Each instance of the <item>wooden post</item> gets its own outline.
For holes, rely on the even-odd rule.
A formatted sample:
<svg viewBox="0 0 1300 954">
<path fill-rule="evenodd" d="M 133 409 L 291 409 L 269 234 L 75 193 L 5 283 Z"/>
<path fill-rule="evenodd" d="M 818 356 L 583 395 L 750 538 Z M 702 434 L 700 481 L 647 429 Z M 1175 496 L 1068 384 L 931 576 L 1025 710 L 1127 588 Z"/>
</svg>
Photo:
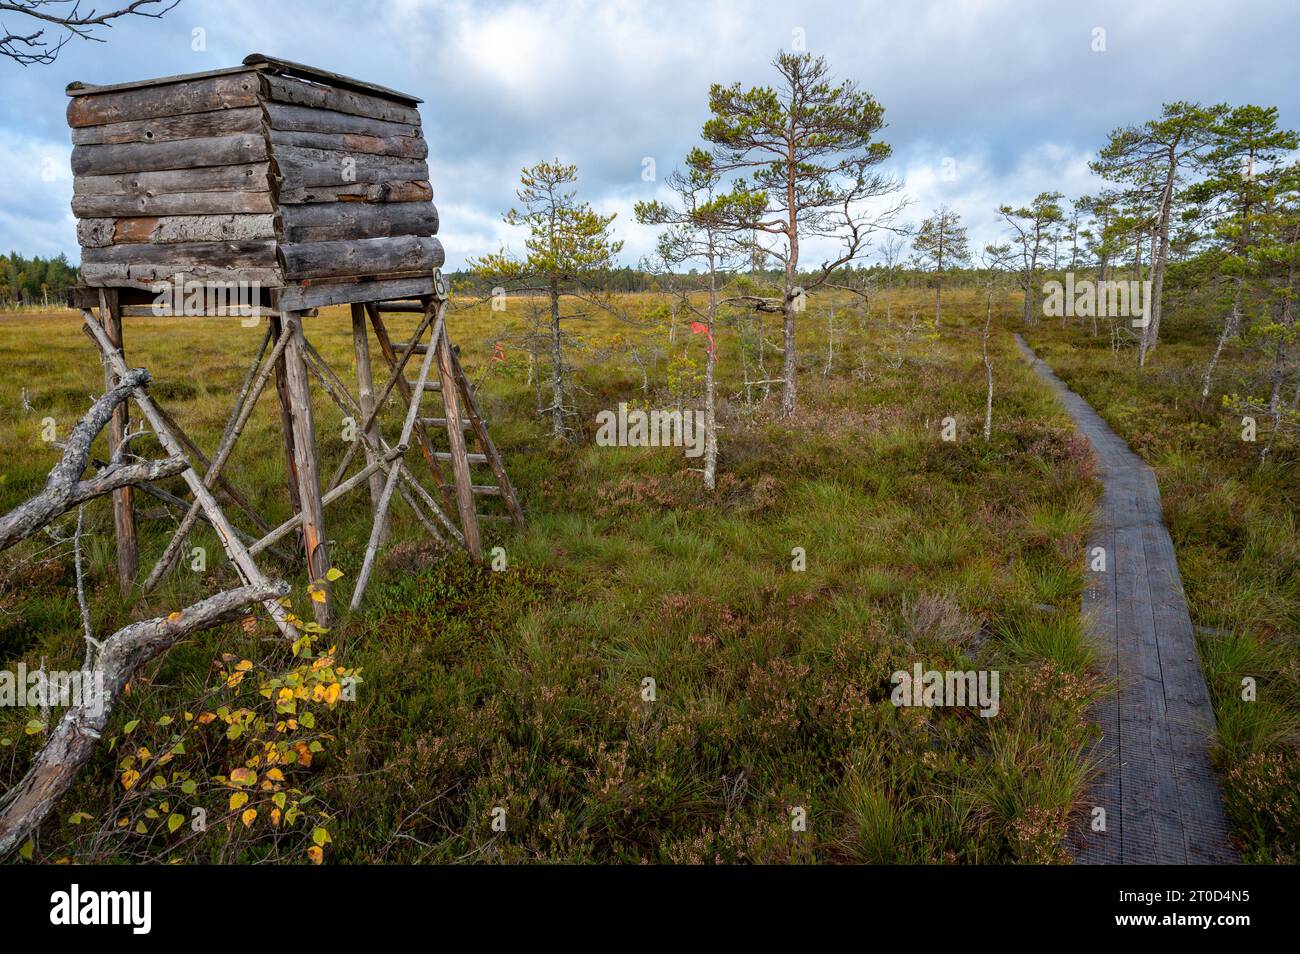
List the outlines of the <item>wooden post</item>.
<svg viewBox="0 0 1300 954">
<path fill-rule="evenodd" d="M 365 443 L 379 445 L 379 426 L 374 412 L 375 403 L 367 327 L 367 316 L 363 303 L 351 303 L 351 314 L 358 393 L 358 404 L 364 417 L 356 422 L 358 427 L 366 427 L 366 421 L 370 422 L 365 432 L 370 440 Z M 385 481 L 384 474 L 377 468 L 370 474 L 369 485 L 373 512 L 378 516 L 378 507 Z M 387 527 L 380 544 L 387 543 L 390 535 Z"/>
<path fill-rule="evenodd" d="M 401 481 L 398 490 L 420 521 L 438 542 L 445 542 L 441 534 L 424 513 L 411 495 L 413 493 L 423 502 L 456 541 L 463 545 L 463 537 L 454 523 L 450 520 L 420 483 L 413 477 L 409 468 L 403 466 L 400 470 Z M 355 419 L 364 415 L 342 382 L 307 339 L 303 338 L 308 370 L 314 375 L 342 413 Z M 380 469 L 386 478 L 391 469 L 386 462 L 391 448 L 381 436 L 372 443 L 369 434 L 361 431 L 362 440 L 366 445 L 371 462 L 380 460 Z M 330 492 L 343 483 L 338 483 L 331 487 L 322 498 L 327 502 L 331 499 Z M 400 457 L 404 459 L 407 446 L 402 444 Z"/>
<path fill-rule="evenodd" d="M 292 438 L 298 498 L 302 520 L 302 538 L 309 578 L 325 590 L 324 601 L 311 600 L 315 621 L 322 626 L 331 626 L 330 586 L 325 577 L 330 565 L 324 527 L 322 498 L 314 433 L 314 427 L 300 313 L 288 312 L 282 318 L 290 324 L 288 343 L 284 352 L 285 382 L 289 405 L 290 432 L 286 434 L 286 442 Z"/>
<path fill-rule="evenodd" d="M 447 336 L 443 327 L 430 344 L 436 351 L 449 438 L 451 463 L 454 475 L 456 502 L 467 551 L 475 562 L 482 560 L 482 551 L 473 490 L 473 482 L 468 461 L 466 443 L 460 423 L 462 419 L 459 396 L 459 386 L 453 367 L 453 361 Z"/>
<path fill-rule="evenodd" d="M 124 594 L 132 585 L 138 572 L 138 551 L 132 487 L 127 486 L 113 491 L 113 502 L 119 581 Z M 99 321 L 109 341 L 118 355 L 124 355 L 120 307 L 117 289 L 100 289 Z M 111 460 L 117 453 L 128 433 L 129 419 L 128 402 L 122 401 L 115 409 L 107 430 L 108 447 Z M 116 387 L 117 375 L 110 364 L 106 362 L 104 371 L 106 391 Z"/>
<path fill-rule="evenodd" d="M 275 382 L 281 417 L 289 497 L 292 513 L 296 515 L 301 512 L 296 456 L 293 443 L 292 404 L 289 393 L 287 380 L 286 357 L 282 353 L 275 364 Z M 273 335 L 277 340 L 282 334 L 282 320 L 279 314 L 268 317 Z M 300 527 L 298 534 L 300 538 L 302 532 Z"/>
</svg>

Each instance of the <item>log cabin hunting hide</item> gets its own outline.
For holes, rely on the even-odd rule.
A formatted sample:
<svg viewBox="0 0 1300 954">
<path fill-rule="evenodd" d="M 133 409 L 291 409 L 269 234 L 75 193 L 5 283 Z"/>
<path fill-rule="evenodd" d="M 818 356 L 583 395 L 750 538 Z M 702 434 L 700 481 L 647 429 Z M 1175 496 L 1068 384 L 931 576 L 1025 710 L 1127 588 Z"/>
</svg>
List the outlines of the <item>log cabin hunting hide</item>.
<svg viewBox="0 0 1300 954">
<path fill-rule="evenodd" d="M 361 288 L 327 290 L 329 286 L 392 283 L 363 294 L 427 292 L 430 274 L 444 262 L 427 163 L 428 152 L 415 97 L 331 73 L 255 54 L 233 69 L 104 86 L 71 83 L 67 116 L 73 139 L 74 210 L 82 250 L 82 279 L 87 286 L 147 289 L 182 272 L 188 279 L 254 282 L 276 293 L 279 308 L 297 309 L 356 300 Z"/>
</svg>

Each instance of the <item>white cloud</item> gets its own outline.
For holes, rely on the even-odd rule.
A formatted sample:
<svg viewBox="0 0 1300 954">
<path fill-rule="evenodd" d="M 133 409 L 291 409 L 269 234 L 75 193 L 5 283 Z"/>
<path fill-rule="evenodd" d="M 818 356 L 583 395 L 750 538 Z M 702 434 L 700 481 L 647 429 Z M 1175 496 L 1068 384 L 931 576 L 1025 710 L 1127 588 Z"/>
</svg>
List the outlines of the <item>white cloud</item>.
<svg viewBox="0 0 1300 954">
<path fill-rule="evenodd" d="M 999 236 L 995 208 L 1053 188 L 1072 196 L 1094 188 L 1085 163 L 1110 128 L 1154 116 L 1163 100 L 1192 99 L 1277 104 L 1286 127 L 1300 126 L 1300 88 L 1294 82 L 1291 51 L 1298 13 L 1284 0 L 1258 3 L 1248 18 L 1214 2 L 1100 0 L 1085 7 L 1063 0 L 1026 4 L 959 0 L 922 5 L 851 5 L 835 0 L 809 0 L 761 10 L 745 0 L 474 2 L 467 0 L 344 0 L 326 5 L 312 0 L 188 0 L 162 20 L 124 24 L 99 43 L 71 43 L 54 67 L 24 70 L 0 61 L 0 135 L 7 169 L 26 165 L 28 178 L 10 179 L 0 203 L 0 247 L 78 252 L 67 212 L 68 184 L 30 181 L 34 142 L 67 158 L 63 86 L 70 78 L 101 83 L 232 65 L 254 49 L 365 78 L 419 95 L 450 268 L 504 241 L 521 243 L 498 219 L 513 202 L 520 167 L 557 156 L 580 166 L 579 194 L 604 211 L 617 211 L 625 261 L 633 263 L 653 247 L 653 231 L 634 225 L 631 205 L 656 189 L 640 179 L 642 157 L 654 157 L 660 181 L 699 140 L 710 83 L 769 83 L 771 58 L 802 28 L 810 51 L 827 55 L 835 75 L 855 79 L 884 103 L 893 156 L 887 168 L 906 182 L 914 221 L 945 201 L 966 218 L 974 245 Z M 1107 53 L 1089 49 L 1094 26 L 1107 29 Z M 191 29 L 207 30 L 207 52 L 191 50 Z M 956 178 L 942 176 L 943 158 L 955 159 Z M 830 252 L 811 242 L 809 258 Z"/>
<path fill-rule="evenodd" d="M 5 200 L 0 209 L 0 248 L 19 251 L 27 255 L 51 256 L 71 251 L 72 261 L 77 259 L 75 249 L 69 250 L 69 238 L 75 243 L 75 221 L 71 213 L 72 178 L 70 170 L 70 146 L 19 134 L 0 137 L 0 170 L 4 170 Z"/>
</svg>

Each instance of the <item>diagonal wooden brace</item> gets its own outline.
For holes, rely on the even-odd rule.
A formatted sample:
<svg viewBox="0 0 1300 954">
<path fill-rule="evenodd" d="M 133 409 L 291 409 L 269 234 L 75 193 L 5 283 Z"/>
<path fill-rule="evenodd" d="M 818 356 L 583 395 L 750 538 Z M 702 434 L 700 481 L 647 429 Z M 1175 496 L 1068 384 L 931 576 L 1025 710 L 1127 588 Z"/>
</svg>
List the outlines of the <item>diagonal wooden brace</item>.
<svg viewBox="0 0 1300 954">
<path fill-rule="evenodd" d="M 421 522 L 439 543 L 446 543 L 443 535 L 425 516 L 411 496 L 413 491 L 443 527 L 460 545 L 464 546 L 464 537 L 438 504 L 411 474 L 409 467 L 401 470 L 402 483 L 397 489 Z M 310 343 L 305 341 L 306 356 L 309 370 L 314 374 L 343 414 L 357 420 L 364 413 L 341 381 Z M 365 446 L 368 458 L 373 462 L 378 457 L 381 461 L 379 469 L 385 477 L 390 469 L 388 458 L 391 448 L 383 438 L 367 430 L 359 430 L 358 435 Z"/>
<path fill-rule="evenodd" d="M 265 365 L 262 360 L 271 337 L 269 328 L 256 359 L 251 367 L 219 446 L 203 479 L 204 485 L 210 489 L 215 486 L 235 445 L 255 407 L 280 355 L 288 343 L 288 330 L 282 331 Z M 155 565 L 144 585 L 145 592 L 150 592 L 173 568 L 179 552 L 199 516 L 200 507 L 197 500 L 192 503 L 164 552 Z"/>
<path fill-rule="evenodd" d="M 251 557 L 210 491 L 190 466 L 181 474 L 206 515 L 238 573 L 246 584 L 257 586 L 271 586 Z M 144 388 L 136 388 L 133 393 L 137 403 L 168 455 L 185 457 L 181 443 L 168 426 L 162 413 Z M 82 309 L 84 329 L 95 342 L 104 358 L 120 378 L 130 370 L 123 359 L 116 351 L 92 313 L 87 309 Z M 288 639 L 295 640 L 300 636 L 278 599 L 267 599 L 263 604 L 281 632 Z"/>
</svg>

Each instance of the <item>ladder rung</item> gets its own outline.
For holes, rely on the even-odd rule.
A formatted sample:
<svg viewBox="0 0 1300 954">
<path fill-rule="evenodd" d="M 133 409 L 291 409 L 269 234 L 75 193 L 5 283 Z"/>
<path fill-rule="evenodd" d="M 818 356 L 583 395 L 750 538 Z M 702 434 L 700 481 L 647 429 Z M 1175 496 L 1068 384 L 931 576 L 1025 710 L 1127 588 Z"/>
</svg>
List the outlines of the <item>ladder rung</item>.
<svg viewBox="0 0 1300 954">
<path fill-rule="evenodd" d="M 472 464 L 485 464 L 487 461 L 486 455 L 481 453 L 473 453 L 471 452 L 466 454 L 467 461 Z M 435 456 L 438 460 L 447 461 L 453 460 L 451 452 L 436 452 Z"/>
<path fill-rule="evenodd" d="M 447 428 L 447 419 L 442 417 L 422 417 L 418 419 L 422 425 L 428 427 Z M 472 427 L 472 420 L 465 418 L 461 420 L 461 429 L 466 430 Z"/>
<path fill-rule="evenodd" d="M 399 343 L 393 343 L 393 347 L 396 354 L 400 354 L 404 352 L 409 345 L 409 342 L 403 342 Z M 421 355 L 426 354 L 429 346 L 426 344 L 416 344 L 412 353 Z"/>
<path fill-rule="evenodd" d="M 377 306 L 379 312 L 400 313 L 423 313 L 425 310 L 425 306 L 418 302 L 380 302 Z"/>
<path fill-rule="evenodd" d="M 501 496 L 501 488 L 497 485 L 472 485 L 472 490 L 474 494 L 485 496 Z"/>
<path fill-rule="evenodd" d="M 508 522 L 513 519 L 507 515 L 491 514 L 484 514 L 480 513 L 476 514 L 477 520 L 488 522 Z"/>
<path fill-rule="evenodd" d="M 425 391 L 436 391 L 440 392 L 442 389 L 442 382 L 429 380 L 425 384 Z M 476 393 L 476 388 L 472 384 L 468 386 L 471 393 Z M 410 382 L 408 378 L 408 382 L 414 388 L 414 382 Z"/>
</svg>

